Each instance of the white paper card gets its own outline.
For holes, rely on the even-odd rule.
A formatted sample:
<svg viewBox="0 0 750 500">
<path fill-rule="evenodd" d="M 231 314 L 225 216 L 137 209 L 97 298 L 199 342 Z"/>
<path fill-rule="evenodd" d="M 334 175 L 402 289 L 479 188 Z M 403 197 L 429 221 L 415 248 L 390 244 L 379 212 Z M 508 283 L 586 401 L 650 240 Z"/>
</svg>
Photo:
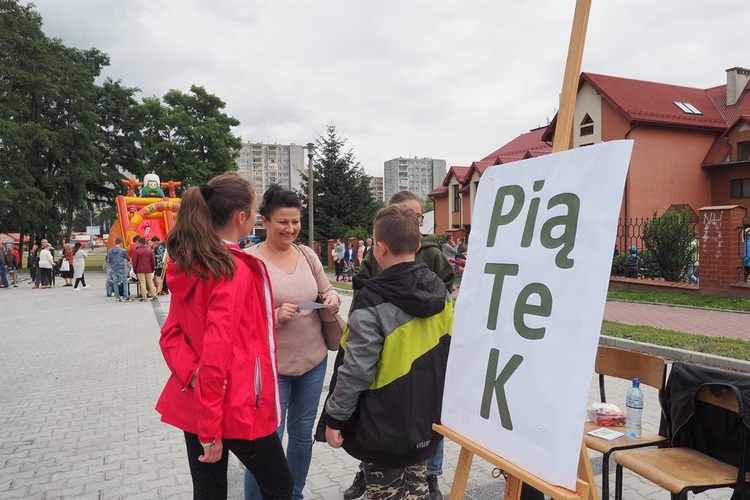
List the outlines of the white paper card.
<svg viewBox="0 0 750 500">
<path fill-rule="evenodd" d="M 323 304 L 316 302 L 308 300 L 303 300 L 298 304 L 299 310 L 311 310 L 322 309 L 330 307 L 329 305 Z"/>
</svg>

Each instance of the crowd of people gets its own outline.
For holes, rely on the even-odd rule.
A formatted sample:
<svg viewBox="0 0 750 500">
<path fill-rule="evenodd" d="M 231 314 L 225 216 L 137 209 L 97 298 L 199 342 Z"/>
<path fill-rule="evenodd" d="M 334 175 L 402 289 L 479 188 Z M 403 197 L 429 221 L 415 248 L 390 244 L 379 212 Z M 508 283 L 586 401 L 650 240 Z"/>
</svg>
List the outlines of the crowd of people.
<svg viewBox="0 0 750 500">
<path fill-rule="evenodd" d="M 157 235 L 148 240 L 141 237 L 135 237 L 132 257 L 123 247 L 123 241 L 117 237 L 115 246 L 108 251 L 103 268 L 106 273 L 106 295 L 120 301 L 131 301 L 129 294 L 128 283 L 138 283 L 141 291 L 141 301 L 156 300 L 157 296 L 169 293 L 163 273 L 167 258 L 166 245 Z M 45 238 L 29 248 L 26 264 L 30 275 L 29 283 L 33 289 L 49 289 L 57 287 L 70 287 L 74 292 L 90 288 L 85 279 L 86 262 L 90 252 L 79 242 L 63 244 L 59 251 Z M 0 251 L 0 288 L 18 287 L 19 282 L 18 271 L 23 265 L 18 245 Z"/>
<path fill-rule="evenodd" d="M 60 277 L 63 282 L 62 287 L 72 287 L 76 292 L 88 288 L 84 280 L 85 262 L 88 254 L 79 241 L 72 246 L 68 243 L 64 244 L 59 252 L 45 239 L 42 239 L 39 244 L 34 244 L 29 250 L 26 262 L 30 272 L 29 284 L 33 285 L 33 289 L 50 289 L 56 286 L 56 277 Z M 18 287 L 19 280 L 18 271 L 22 267 L 22 260 L 18 245 L 14 245 L 4 251 L 0 251 L 0 288 Z"/>
<path fill-rule="evenodd" d="M 302 499 L 311 460 L 314 439 L 345 450 L 362 463 L 344 497 L 443 499 L 436 479 L 442 472 L 443 438 L 431 429 L 440 419 L 443 386 L 453 320 L 452 296 L 456 266 L 449 261 L 435 236 L 421 236 L 421 200 L 410 192 L 397 193 L 375 217 L 373 237 L 346 245 L 338 239 L 333 250 L 337 281 L 352 282 L 354 294 L 347 327 L 341 339 L 322 414 L 316 423 L 325 380 L 329 348 L 322 330 L 338 313 L 342 300 L 326 276 L 319 257 L 310 248 L 298 245 L 302 205 L 295 192 L 273 186 L 258 200 L 251 183 L 235 175 L 222 174 L 204 185 L 188 188 L 181 199 L 180 215 L 166 241 L 136 237 L 130 254 L 119 237 L 106 256 L 107 294 L 120 302 L 131 300 L 128 283 L 131 273 L 137 277 L 142 302 L 172 290 L 169 312 L 158 343 L 171 374 L 155 406 L 163 421 L 183 431 L 195 498 L 226 498 L 228 455 L 230 451 L 246 466 L 245 499 Z M 56 274 L 75 291 L 88 288 L 84 274 L 87 253 L 80 244 L 64 245 L 58 256 L 47 240 L 31 249 L 29 261 L 35 288 L 52 288 Z M 3 286 L 15 285 L 19 259 L 12 251 L 2 254 Z M 239 248 L 253 227 L 258 211 L 267 234 L 264 242 Z M 424 336 L 431 337 L 425 352 Z"/>
</svg>

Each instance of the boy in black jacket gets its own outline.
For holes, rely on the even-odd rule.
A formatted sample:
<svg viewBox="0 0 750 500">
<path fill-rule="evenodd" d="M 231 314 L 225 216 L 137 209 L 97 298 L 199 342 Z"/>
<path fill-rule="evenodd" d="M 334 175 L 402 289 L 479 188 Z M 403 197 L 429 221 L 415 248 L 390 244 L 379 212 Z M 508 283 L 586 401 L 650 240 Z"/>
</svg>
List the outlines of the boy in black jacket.
<svg viewBox="0 0 750 500">
<path fill-rule="evenodd" d="M 378 211 L 374 226 L 375 245 L 371 251 L 383 271 L 374 278 L 367 280 L 353 302 L 343 348 L 339 353 L 333 386 L 325 406 L 326 440 L 331 447 L 343 447 L 352 456 L 364 461 L 368 498 L 383 500 L 393 498 L 430 498 L 425 475 L 425 460 L 434 455 L 442 436 L 432 431 L 432 424 L 440 421 L 444 380 L 453 320 L 453 309 L 450 295 L 441 279 L 424 264 L 415 262 L 415 254 L 419 248 L 419 219 L 414 211 L 402 204 L 395 204 Z"/>
</svg>

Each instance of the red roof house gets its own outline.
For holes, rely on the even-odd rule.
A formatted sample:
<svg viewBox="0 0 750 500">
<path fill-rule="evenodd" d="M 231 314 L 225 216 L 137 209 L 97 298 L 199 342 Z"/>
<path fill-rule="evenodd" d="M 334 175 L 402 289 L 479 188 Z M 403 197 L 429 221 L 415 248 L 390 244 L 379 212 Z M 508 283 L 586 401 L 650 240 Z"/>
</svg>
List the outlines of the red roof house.
<svg viewBox="0 0 750 500">
<path fill-rule="evenodd" d="M 740 205 L 750 209 L 750 70 L 736 67 L 726 70 L 727 84 L 704 89 L 588 73 L 581 74 L 574 113 L 572 143 L 568 147 L 583 147 L 600 142 L 622 139 L 634 139 L 634 146 L 621 209 L 621 222 L 650 217 L 656 212 L 662 213 L 674 206 L 689 206 L 695 213 L 704 206 Z M 479 178 L 489 166 L 503 164 L 550 153 L 557 121 L 555 116 L 549 126 L 533 130 L 516 138 L 469 167 L 461 182 L 458 176 L 447 178 L 440 190 L 430 194 L 435 198 L 436 221 L 435 233 L 442 233 L 451 228 L 470 228 L 473 203 Z M 446 213 L 441 219 L 437 214 L 441 211 Z M 451 186 L 460 184 L 454 193 Z"/>
</svg>

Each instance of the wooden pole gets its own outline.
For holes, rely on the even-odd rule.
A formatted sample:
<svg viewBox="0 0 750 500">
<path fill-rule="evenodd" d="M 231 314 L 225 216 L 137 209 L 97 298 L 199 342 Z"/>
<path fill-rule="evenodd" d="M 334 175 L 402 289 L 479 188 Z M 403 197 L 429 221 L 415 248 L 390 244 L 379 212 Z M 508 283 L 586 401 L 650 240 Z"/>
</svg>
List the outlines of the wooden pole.
<svg viewBox="0 0 750 500">
<path fill-rule="evenodd" d="M 560 100 L 560 104 L 553 143 L 553 153 L 570 149 L 573 127 L 573 120 L 584 49 L 591 4 L 591 0 L 577 0 L 575 10 Z M 579 459 L 578 478 L 592 486 L 585 494 L 585 498 L 589 500 L 598 500 L 598 493 L 595 486 L 594 477 L 585 445 L 583 442 Z"/>
<path fill-rule="evenodd" d="M 553 153 L 570 149 L 573 124 L 573 117 L 580 73 L 582 64 L 583 52 L 591 4 L 591 0 L 577 0 L 574 16 L 566 65 L 555 132 L 553 143 Z"/>
</svg>

